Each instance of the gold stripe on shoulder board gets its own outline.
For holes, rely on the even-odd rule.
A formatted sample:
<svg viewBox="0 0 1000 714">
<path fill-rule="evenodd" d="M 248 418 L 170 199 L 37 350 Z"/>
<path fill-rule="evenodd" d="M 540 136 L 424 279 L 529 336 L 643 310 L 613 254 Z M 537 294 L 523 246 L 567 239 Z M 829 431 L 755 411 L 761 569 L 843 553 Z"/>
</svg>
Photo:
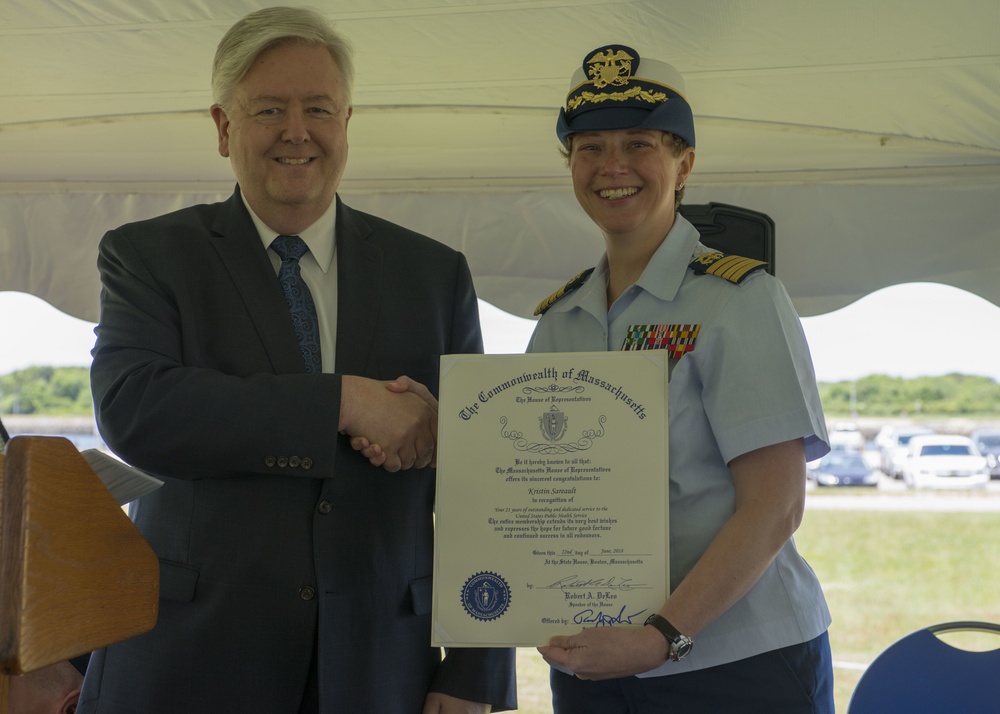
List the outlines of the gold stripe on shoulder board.
<svg viewBox="0 0 1000 714">
<path fill-rule="evenodd" d="M 711 274 L 725 279 L 739 285 L 745 278 L 757 271 L 765 268 L 769 265 L 765 262 L 736 255 L 729 255 L 719 252 L 709 252 L 699 256 L 688 265 L 697 274 Z"/>
<path fill-rule="evenodd" d="M 593 267 L 581 272 L 541 302 L 539 303 L 534 312 L 535 316 L 543 314 L 560 299 L 574 290 L 584 283 L 589 275 L 594 271 Z"/>
</svg>

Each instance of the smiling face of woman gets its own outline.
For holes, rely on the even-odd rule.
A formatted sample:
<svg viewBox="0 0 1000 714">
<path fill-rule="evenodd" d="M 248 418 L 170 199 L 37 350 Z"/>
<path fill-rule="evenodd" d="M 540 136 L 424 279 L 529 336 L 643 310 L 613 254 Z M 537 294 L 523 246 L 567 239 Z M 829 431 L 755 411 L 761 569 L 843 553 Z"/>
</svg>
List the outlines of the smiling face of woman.
<svg viewBox="0 0 1000 714">
<path fill-rule="evenodd" d="M 578 133 L 573 135 L 570 151 L 570 165 L 576 197 L 584 210 L 601 229 L 608 240 L 631 236 L 660 241 L 672 227 L 675 213 L 675 190 L 686 182 L 694 163 L 694 150 L 687 146 L 676 154 L 671 136 L 662 131 L 650 129 L 622 129 Z"/>
</svg>

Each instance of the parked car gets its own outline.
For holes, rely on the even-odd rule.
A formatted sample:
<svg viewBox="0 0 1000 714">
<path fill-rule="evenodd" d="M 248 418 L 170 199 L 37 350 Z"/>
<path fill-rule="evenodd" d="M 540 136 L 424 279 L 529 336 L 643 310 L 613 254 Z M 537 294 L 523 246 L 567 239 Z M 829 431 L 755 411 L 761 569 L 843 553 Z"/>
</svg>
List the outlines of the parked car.
<svg viewBox="0 0 1000 714">
<path fill-rule="evenodd" d="M 908 452 L 903 471 L 904 482 L 908 488 L 982 488 L 991 480 L 986 460 L 980 453 L 970 437 L 937 434 L 911 437 L 909 441 Z"/>
<path fill-rule="evenodd" d="M 833 450 L 817 461 L 810 464 L 809 477 L 816 481 L 817 486 L 876 486 L 880 475 L 865 460 L 860 451 L 853 449 L 838 448 Z"/>
<path fill-rule="evenodd" d="M 1000 429 L 984 429 L 975 429 L 971 434 L 970 437 L 975 443 L 981 454 L 986 458 L 990 473 L 992 478 L 1000 478 Z"/>
<path fill-rule="evenodd" d="M 895 479 L 901 478 L 903 473 L 903 466 L 906 459 L 909 442 L 914 436 L 929 435 L 935 433 L 931 428 L 915 425 L 888 425 L 881 430 L 876 439 L 880 454 L 880 467 L 883 473 Z"/>
<path fill-rule="evenodd" d="M 865 446 L 865 438 L 859 427 L 856 424 L 848 422 L 841 422 L 830 426 L 828 433 L 830 441 L 830 446 L 835 449 L 839 447 L 858 451 L 862 451 Z"/>
</svg>

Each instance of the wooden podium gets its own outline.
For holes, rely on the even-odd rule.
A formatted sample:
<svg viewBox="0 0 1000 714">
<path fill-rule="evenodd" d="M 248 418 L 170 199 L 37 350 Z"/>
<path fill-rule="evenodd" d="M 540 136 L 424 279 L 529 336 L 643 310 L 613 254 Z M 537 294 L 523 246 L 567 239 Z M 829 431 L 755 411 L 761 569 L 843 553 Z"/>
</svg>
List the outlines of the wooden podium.
<svg viewBox="0 0 1000 714">
<path fill-rule="evenodd" d="M 0 714 L 7 714 L 8 676 L 30 672 L 151 630 L 157 619 L 159 571 L 156 555 L 72 443 L 61 437 L 21 436 L 12 438 L 0 458 L 0 692 Z"/>
</svg>

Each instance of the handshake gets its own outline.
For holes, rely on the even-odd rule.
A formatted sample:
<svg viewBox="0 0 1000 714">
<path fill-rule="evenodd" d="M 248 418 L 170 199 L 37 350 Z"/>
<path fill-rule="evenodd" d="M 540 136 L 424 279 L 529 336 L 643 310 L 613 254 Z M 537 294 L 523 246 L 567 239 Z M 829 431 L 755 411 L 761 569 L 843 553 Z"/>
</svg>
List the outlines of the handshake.
<svg viewBox="0 0 1000 714">
<path fill-rule="evenodd" d="M 436 465 L 437 423 L 437 400 L 424 385 L 405 376 L 386 382 L 344 374 L 342 382 L 340 432 L 349 436 L 351 445 L 375 466 L 381 467 L 390 472 Z"/>
</svg>

